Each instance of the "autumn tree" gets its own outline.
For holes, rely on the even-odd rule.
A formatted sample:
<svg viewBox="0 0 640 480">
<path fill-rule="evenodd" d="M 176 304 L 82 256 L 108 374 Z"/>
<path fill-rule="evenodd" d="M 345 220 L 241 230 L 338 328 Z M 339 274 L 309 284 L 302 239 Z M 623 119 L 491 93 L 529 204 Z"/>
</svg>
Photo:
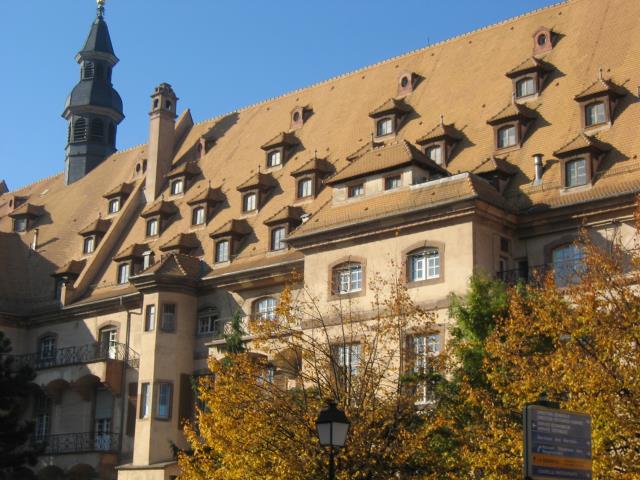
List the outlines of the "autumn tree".
<svg viewBox="0 0 640 480">
<path fill-rule="evenodd" d="M 432 439 L 425 427 L 429 414 L 415 406 L 417 387 L 438 377 L 438 358 L 431 357 L 429 367 L 416 370 L 406 354 L 406 339 L 409 332 L 428 331 L 433 328 L 433 316 L 413 303 L 399 279 L 384 281 L 379 278 L 369 285 L 375 298 L 367 310 L 359 309 L 347 299 L 328 313 L 303 285 L 292 285 L 283 291 L 275 319 L 268 316 L 253 318 L 248 324 L 248 331 L 253 337 L 247 352 L 227 353 L 227 361 L 209 361 L 213 375 L 199 384 L 199 396 L 205 407 L 197 412 L 197 421 L 184 427 L 191 449 L 190 454 L 180 453 L 179 460 L 183 479 L 245 479 L 249 478 L 302 480 L 326 478 L 328 456 L 317 440 L 315 421 L 327 398 L 335 399 L 350 419 L 351 425 L 347 446 L 337 453 L 338 479 L 431 479 L 456 478 L 442 456 L 443 441 L 435 435 Z"/>
</svg>

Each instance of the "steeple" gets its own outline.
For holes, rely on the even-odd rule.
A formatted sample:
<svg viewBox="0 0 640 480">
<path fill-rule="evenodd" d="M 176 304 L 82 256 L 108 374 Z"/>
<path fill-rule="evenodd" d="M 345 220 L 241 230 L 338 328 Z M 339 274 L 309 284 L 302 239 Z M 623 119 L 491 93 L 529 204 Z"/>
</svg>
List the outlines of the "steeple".
<svg viewBox="0 0 640 480">
<path fill-rule="evenodd" d="M 97 0 L 98 5 L 96 18 L 91 27 L 83 48 L 76 56 L 76 60 L 80 66 L 80 80 L 68 96 L 62 116 L 68 121 L 68 133 L 65 163 L 65 182 L 69 185 L 86 175 L 105 159 L 116 151 L 116 142 L 117 126 L 124 118 L 121 98 L 111 83 L 112 70 L 118 61 L 113 48 L 108 28 L 104 18 L 105 10 L 104 6 L 105 0 Z"/>
</svg>

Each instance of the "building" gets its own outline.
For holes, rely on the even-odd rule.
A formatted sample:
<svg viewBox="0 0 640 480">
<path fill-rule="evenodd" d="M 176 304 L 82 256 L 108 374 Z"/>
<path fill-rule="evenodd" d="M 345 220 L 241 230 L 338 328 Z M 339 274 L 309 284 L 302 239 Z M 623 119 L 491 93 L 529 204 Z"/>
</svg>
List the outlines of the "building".
<svg viewBox="0 0 640 480">
<path fill-rule="evenodd" d="M 148 143 L 115 153 L 116 127 L 123 117 L 122 102 L 111 85 L 111 70 L 116 60 L 101 6 L 84 48 L 77 56 L 83 73 L 63 112 L 70 126 L 64 172 L 0 196 L 0 321 L 21 360 L 35 366 L 43 393 L 28 406 L 37 426 L 36 437 L 49 443 L 37 469 L 47 479 L 64 472 L 125 480 L 170 478 L 177 473 L 169 442 L 183 444 L 178 422 L 191 411 L 190 377 L 205 370 L 207 356 L 216 352 L 224 326 L 235 311 L 271 319 L 282 288 L 292 272 L 309 272 L 304 281 L 328 308 L 346 298 L 363 308 L 371 300 L 367 283 L 375 272 L 385 272 L 391 260 L 406 265 L 406 280 L 414 300 L 438 312 L 441 329 L 425 333 L 434 349 L 446 346 L 447 297 L 450 292 L 464 293 L 471 272 L 481 270 L 508 280 L 528 277 L 535 267 L 550 266 L 560 282 L 580 260 L 580 249 L 573 244 L 582 225 L 604 244 L 617 236 L 632 237 L 635 198 L 640 190 L 640 23 L 640 3 L 634 0 L 570 0 L 197 124 L 187 109 L 180 113 L 174 88 L 163 82 L 151 95 Z"/>
</svg>

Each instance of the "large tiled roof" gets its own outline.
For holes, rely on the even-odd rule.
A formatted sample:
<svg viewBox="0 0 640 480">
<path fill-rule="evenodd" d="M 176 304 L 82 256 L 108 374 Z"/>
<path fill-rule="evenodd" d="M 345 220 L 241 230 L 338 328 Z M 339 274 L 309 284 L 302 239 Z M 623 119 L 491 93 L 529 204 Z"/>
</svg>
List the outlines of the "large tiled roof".
<svg viewBox="0 0 640 480">
<path fill-rule="evenodd" d="M 490 184 L 475 174 L 413 187 L 363 200 L 359 206 L 331 203 L 332 188 L 325 185 L 304 209 L 313 216 L 293 234 L 363 221 L 374 215 L 393 215 L 395 210 L 421 208 L 465 198 L 476 198 L 524 212 L 536 206 L 559 207 L 640 190 L 638 155 L 640 148 L 640 104 L 629 94 L 619 99 L 611 128 L 598 131 L 598 140 L 612 147 L 601 161 L 592 187 L 573 192 L 560 188 L 560 162 L 552 161 L 554 153 L 580 135 L 582 126 L 576 96 L 588 89 L 601 67 L 607 80 L 632 92 L 640 82 L 640 3 L 636 0 L 572 0 L 461 36 L 197 124 L 185 132 L 174 155 L 173 167 L 195 161 L 201 173 L 190 182 L 184 195 L 169 198 L 175 207 L 158 239 L 146 240 L 142 209 L 150 208 L 139 188 L 145 177 L 140 165 L 147 157 L 145 145 L 116 153 L 82 179 L 65 187 L 62 173 L 0 196 L 0 263 L 4 270 L 0 278 L 0 311 L 51 300 L 54 286 L 51 273 L 82 256 L 82 243 L 78 233 L 90 220 L 106 214 L 107 201 L 101 197 L 125 182 L 135 186 L 122 211 L 115 215 L 106 236 L 119 235 L 111 252 L 89 257 L 83 273 L 93 272 L 84 301 L 122 294 L 129 290 L 115 285 L 117 263 L 112 259 L 130 245 L 146 243 L 159 256 L 159 247 L 181 233 L 192 231 L 189 201 L 216 184 L 224 196 L 204 227 L 192 230 L 202 248 L 204 263 L 212 264 L 214 243 L 209 236 L 232 220 L 242 218 L 248 231 L 234 260 L 223 270 L 215 268 L 210 275 L 272 264 L 286 257 L 269 253 L 269 226 L 264 222 L 295 201 L 296 178 L 290 174 L 300 170 L 317 153 L 336 173 L 358 164 L 365 155 L 376 155 L 370 145 L 372 122 L 368 115 L 396 95 L 399 75 L 411 71 L 422 77 L 413 92 L 402 99 L 412 113 L 407 115 L 394 141 L 412 143 L 430 132 L 443 115 L 463 135 L 446 167 L 450 174 L 481 171 L 483 163 L 495 154 L 492 127 L 485 123 L 505 108 L 512 108 L 512 81 L 504 76 L 532 55 L 534 32 L 543 25 L 558 33 L 556 47 L 542 58 L 554 67 L 537 99 L 526 106 L 536 113 L 521 147 L 500 155 L 515 170 L 503 198 Z M 292 110 L 310 104 L 314 111 L 294 133 L 297 143 L 291 157 L 280 167 L 265 171 L 264 143 L 278 132 L 289 133 Z M 30 205 L 42 207 L 44 214 L 36 221 L 39 236 L 35 252 L 30 249 L 35 231 L 18 234 L 12 232 L 10 198 L 23 196 Z M 272 176 L 274 182 L 256 215 L 242 216 L 240 185 L 259 177 L 260 170 Z M 533 154 L 543 154 L 545 165 L 542 185 L 533 185 L 534 169 Z M 200 159 L 197 147 L 203 137 L 215 139 Z M 108 260 L 98 269 L 91 263 L 102 257 Z M 118 222 L 121 216 L 130 213 L 130 221 Z M 284 255 L 300 255 L 295 250 Z"/>
</svg>

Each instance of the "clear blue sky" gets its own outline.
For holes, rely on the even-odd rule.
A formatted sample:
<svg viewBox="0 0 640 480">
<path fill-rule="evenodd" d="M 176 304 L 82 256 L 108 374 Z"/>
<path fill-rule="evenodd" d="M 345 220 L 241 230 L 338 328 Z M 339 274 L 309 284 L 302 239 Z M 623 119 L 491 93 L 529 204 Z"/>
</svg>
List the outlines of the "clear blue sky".
<svg viewBox="0 0 640 480">
<path fill-rule="evenodd" d="M 200 121 L 379 61 L 556 2 L 552 0 L 406 0 L 402 2 L 375 0 L 107 0 L 106 15 L 116 53 L 121 60 L 114 70 L 113 82 L 123 99 L 126 118 L 118 131 L 118 149 L 128 148 L 146 141 L 148 121 L 149 96 L 154 86 L 163 81 L 171 83 L 180 98 L 180 109 L 191 108 L 195 120 Z M 0 89 L 4 112 L 0 117 L 0 179 L 5 179 L 12 190 L 39 179 L 63 171 L 66 123 L 60 116 L 66 97 L 79 78 L 79 68 L 73 57 L 82 46 L 95 15 L 95 0 L 65 0 L 56 2 L 41 0 L 2 0 L 0 7 Z"/>
</svg>

